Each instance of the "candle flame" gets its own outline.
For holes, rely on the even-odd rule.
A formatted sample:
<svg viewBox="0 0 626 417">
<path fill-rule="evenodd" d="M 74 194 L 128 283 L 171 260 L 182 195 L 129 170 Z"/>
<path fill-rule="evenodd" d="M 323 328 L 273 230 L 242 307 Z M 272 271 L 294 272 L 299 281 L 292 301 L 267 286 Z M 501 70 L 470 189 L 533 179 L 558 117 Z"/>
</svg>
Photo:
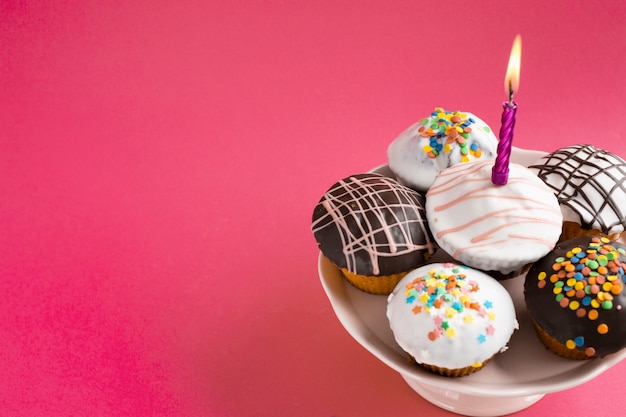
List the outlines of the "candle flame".
<svg viewBox="0 0 626 417">
<path fill-rule="evenodd" d="M 505 92 L 509 97 L 509 101 L 512 101 L 512 96 L 519 88 L 519 84 L 521 60 L 521 36 L 518 34 L 515 39 L 512 47 L 505 78 Z"/>
</svg>

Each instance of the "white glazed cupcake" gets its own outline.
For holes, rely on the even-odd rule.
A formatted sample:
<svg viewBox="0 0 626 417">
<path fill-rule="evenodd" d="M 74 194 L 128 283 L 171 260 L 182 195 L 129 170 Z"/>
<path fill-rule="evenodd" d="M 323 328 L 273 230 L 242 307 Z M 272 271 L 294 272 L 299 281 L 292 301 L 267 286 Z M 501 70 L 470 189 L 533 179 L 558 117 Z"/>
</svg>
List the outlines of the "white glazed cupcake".
<svg viewBox="0 0 626 417">
<path fill-rule="evenodd" d="M 514 330 L 518 328 L 514 305 L 509 293 L 498 281 L 484 273 L 467 267 L 449 263 L 435 263 L 417 268 L 406 275 L 388 297 L 387 316 L 396 341 L 399 345 L 417 364 L 430 371 L 447 376 L 465 376 L 481 369 L 494 355 L 505 350 Z"/>
<path fill-rule="evenodd" d="M 412 125 L 397 137 L 388 147 L 388 159 L 389 167 L 401 183 L 419 191 L 426 191 L 433 182 L 435 177 L 441 170 L 458 163 L 489 159 L 495 159 L 497 150 L 497 139 L 487 124 L 472 113 L 456 111 L 452 112 L 439 108 L 435 108 L 431 115 Z"/>
<path fill-rule="evenodd" d="M 561 235 L 562 215 L 558 202 L 552 190 L 527 168 L 511 162 L 508 182 L 504 185 L 494 185 L 491 180 L 493 161 L 476 161 L 451 167 L 441 172 L 426 195 L 426 214 L 433 236 L 442 249 L 459 262 L 484 271 L 492 271 L 505 277 L 509 274 L 517 274 L 531 263 L 541 258 L 553 249 Z"/>
</svg>

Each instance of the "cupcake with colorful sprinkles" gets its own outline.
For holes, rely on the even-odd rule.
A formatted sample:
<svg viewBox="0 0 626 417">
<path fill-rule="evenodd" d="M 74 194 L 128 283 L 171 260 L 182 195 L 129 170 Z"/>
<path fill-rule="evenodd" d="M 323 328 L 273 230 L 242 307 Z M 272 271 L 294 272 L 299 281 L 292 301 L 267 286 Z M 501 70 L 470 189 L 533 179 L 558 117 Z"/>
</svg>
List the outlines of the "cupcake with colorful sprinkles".
<svg viewBox="0 0 626 417">
<path fill-rule="evenodd" d="M 401 183 L 419 191 L 427 191 L 439 171 L 458 163 L 489 159 L 495 159 L 498 141 L 492 131 L 486 123 L 476 116 L 468 112 L 454 111 L 448 111 L 441 108 L 435 108 L 431 115 L 412 125 L 397 137 L 388 147 L 388 157 L 389 167 Z"/>
<path fill-rule="evenodd" d="M 436 263 L 420 267 L 408 273 L 388 297 L 387 316 L 396 341 L 414 363 L 430 371 L 441 375 L 453 377 L 465 376 L 482 369 L 493 356 L 507 349 L 507 345 L 514 331 L 518 326 L 513 302 L 508 292 L 500 283 L 486 274 L 468 267 L 449 263 Z"/>
<path fill-rule="evenodd" d="M 620 350 L 626 346 L 626 299 L 625 284 L 626 246 L 605 237 L 582 236 L 560 243 L 553 251 L 532 266 L 526 277 L 525 286 L 525 300 L 531 317 L 540 340 L 552 351 L 561 356 L 578 360 L 602 357 Z"/>
</svg>

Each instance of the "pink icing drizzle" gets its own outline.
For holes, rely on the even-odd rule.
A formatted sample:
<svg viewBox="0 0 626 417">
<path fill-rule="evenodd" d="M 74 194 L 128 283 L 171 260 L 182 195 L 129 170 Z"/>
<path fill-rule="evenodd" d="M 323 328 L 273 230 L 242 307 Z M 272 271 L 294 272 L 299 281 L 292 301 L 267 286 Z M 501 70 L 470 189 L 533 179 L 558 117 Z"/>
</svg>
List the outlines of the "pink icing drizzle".
<svg viewBox="0 0 626 417">
<path fill-rule="evenodd" d="M 332 195 L 332 190 L 325 194 L 322 204 L 332 218 L 334 224 L 345 232 L 346 238 L 341 233 L 343 251 L 349 266 L 355 264 L 355 254 L 362 249 L 369 254 L 374 275 L 380 274 L 379 257 L 393 256 L 423 249 L 432 250 L 432 243 L 421 244 L 414 242 L 407 228 L 398 226 L 404 223 L 388 205 L 383 203 L 378 195 L 380 191 L 392 192 L 402 195 L 413 191 L 402 187 L 386 187 L 381 191 L 381 182 L 390 182 L 390 179 L 383 177 L 379 178 L 378 189 L 355 177 L 349 177 L 350 183 L 343 180 L 338 182 L 337 188 L 341 188 L 353 197 L 347 202 Z M 391 231 L 392 227 L 396 231 L 400 231 L 402 236 L 404 249 L 399 249 Z M 351 217 L 362 219 L 354 223 L 358 226 L 359 234 L 353 233 L 350 229 L 346 220 Z M 418 211 L 414 205 L 397 203 L 396 207 L 401 207 L 406 211 Z M 375 241 L 375 235 L 381 232 L 385 234 L 386 240 L 383 244 Z M 366 213 L 375 217 L 379 224 L 375 226 L 370 222 Z M 398 197 L 398 201 L 411 201 L 410 196 L 402 196 L 403 198 Z M 379 251 L 377 246 L 386 246 L 390 252 Z M 340 207 L 348 214 L 338 215 Z"/>
<path fill-rule="evenodd" d="M 437 234 L 438 238 L 462 231 L 481 223 L 480 234 L 468 238 L 470 246 L 457 248 L 454 257 L 469 249 L 496 247 L 511 239 L 521 239 L 552 247 L 555 243 L 540 236 L 520 233 L 512 231 L 505 238 L 493 236 L 499 231 L 525 224 L 534 224 L 538 223 L 560 228 L 562 224 L 558 215 L 546 219 L 546 215 L 555 214 L 556 207 L 546 202 L 541 196 L 551 195 L 541 184 L 533 181 L 528 177 L 512 176 L 506 186 L 494 187 L 488 174 L 488 167 L 493 164 L 493 160 L 464 165 L 458 165 L 441 173 L 436 184 L 428 191 L 427 198 L 442 194 L 461 186 L 466 190 L 463 194 L 449 201 L 436 205 L 433 210 L 440 213 L 474 199 L 497 201 L 492 210 L 485 212 L 486 207 L 470 206 L 464 213 L 467 217 L 467 221 L 462 224 L 440 230 Z M 537 192 L 521 194 L 514 191 L 520 186 L 529 187 Z M 502 219 L 500 222 L 490 222 L 494 218 Z"/>
</svg>

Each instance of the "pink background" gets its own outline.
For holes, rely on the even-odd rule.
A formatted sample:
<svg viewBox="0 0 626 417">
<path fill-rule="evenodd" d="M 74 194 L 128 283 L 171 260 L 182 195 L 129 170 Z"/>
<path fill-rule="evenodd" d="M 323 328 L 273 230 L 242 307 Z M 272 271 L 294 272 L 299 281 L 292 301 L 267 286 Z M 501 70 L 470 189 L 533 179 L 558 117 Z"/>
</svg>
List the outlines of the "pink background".
<svg viewBox="0 0 626 417">
<path fill-rule="evenodd" d="M 588 141 L 626 157 L 625 127 L 626 7 L 622 1 L 478 1 L 474 2 L 292 1 L 4 1 L 0 4 L 0 416 L 334 416 L 451 415 L 422 400 L 391 370 L 358 345 L 340 326 L 321 287 L 317 273 L 317 249 L 310 230 L 311 212 L 320 196 L 335 180 L 385 162 L 387 145 L 400 132 L 437 106 L 474 112 L 497 130 L 504 93 L 503 80 L 511 44 L 517 32 L 524 38 L 515 145 L 549 151 L 565 145 Z M 620 414 L 626 374 L 625 362 L 585 385 L 548 396 L 519 416 Z"/>
</svg>

